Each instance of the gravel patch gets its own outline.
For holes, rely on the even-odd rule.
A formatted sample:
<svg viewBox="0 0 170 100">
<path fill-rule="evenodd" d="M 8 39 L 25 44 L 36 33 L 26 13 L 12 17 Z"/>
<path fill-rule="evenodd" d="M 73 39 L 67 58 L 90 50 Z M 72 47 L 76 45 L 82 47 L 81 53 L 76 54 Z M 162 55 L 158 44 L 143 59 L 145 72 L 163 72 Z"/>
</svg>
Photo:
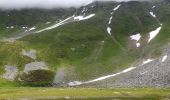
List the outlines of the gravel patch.
<svg viewBox="0 0 170 100">
<path fill-rule="evenodd" d="M 8 80 L 13 81 L 17 75 L 18 74 L 18 70 L 17 67 L 13 66 L 6 65 L 5 67 L 5 71 L 7 71 L 3 74 L 3 78 Z"/>
</svg>

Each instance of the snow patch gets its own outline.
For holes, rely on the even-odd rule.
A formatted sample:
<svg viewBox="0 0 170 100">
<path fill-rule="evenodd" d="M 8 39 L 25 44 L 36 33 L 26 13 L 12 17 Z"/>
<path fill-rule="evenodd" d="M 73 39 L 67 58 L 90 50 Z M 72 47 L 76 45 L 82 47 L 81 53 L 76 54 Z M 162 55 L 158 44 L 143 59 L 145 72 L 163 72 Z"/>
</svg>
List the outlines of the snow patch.
<svg viewBox="0 0 170 100">
<path fill-rule="evenodd" d="M 139 32 L 138 34 L 130 36 L 131 40 L 134 40 L 139 41 L 141 38 L 141 36 Z"/>
<path fill-rule="evenodd" d="M 74 17 L 74 20 L 76 20 L 80 21 L 89 19 L 95 16 L 95 14 L 90 14 L 90 15 L 83 17 L 85 16 L 78 16 Z"/>
<path fill-rule="evenodd" d="M 23 27 L 21 28 L 26 29 L 28 27 Z"/>
<path fill-rule="evenodd" d="M 79 85 L 91 83 L 104 80 L 110 78 L 121 74 L 126 73 L 135 69 L 137 68 L 135 67 L 131 67 L 127 69 L 126 69 L 121 72 L 114 74 L 101 77 L 100 77 L 96 79 L 84 82 L 76 81 L 68 83 L 69 86 L 78 86 Z"/>
<path fill-rule="evenodd" d="M 143 60 L 143 65 L 144 65 L 153 61 L 152 59 L 148 59 L 144 61 Z"/>
<path fill-rule="evenodd" d="M 52 22 L 47 22 L 44 24 L 50 24 Z"/>
<path fill-rule="evenodd" d="M 153 6 L 152 9 L 153 9 L 157 6 Z"/>
<path fill-rule="evenodd" d="M 136 46 L 139 47 L 140 47 L 140 43 L 136 43 Z"/>
<path fill-rule="evenodd" d="M 35 26 L 31 28 L 30 27 L 29 31 L 35 30 L 37 28 Z"/>
<path fill-rule="evenodd" d="M 150 15 L 155 18 L 156 18 L 156 15 L 152 12 L 150 12 Z"/>
<path fill-rule="evenodd" d="M 164 62 L 167 58 L 169 56 L 165 55 L 162 59 L 161 62 Z"/>
<path fill-rule="evenodd" d="M 66 18 L 66 19 L 61 21 L 58 23 L 46 28 L 40 30 L 33 33 L 40 33 L 44 31 L 50 30 L 58 27 L 66 23 L 67 23 L 68 20 L 74 17 L 73 16 Z"/>
<path fill-rule="evenodd" d="M 119 9 L 121 5 L 119 5 L 117 6 L 113 9 L 115 11 Z"/>
<path fill-rule="evenodd" d="M 136 46 L 139 47 L 140 47 L 140 43 L 138 42 L 141 38 L 142 37 L 140 33 L 138 33 L 138 34 L 130 36 L 131 40 L 133 40 L 137 41 Z"/>
<path fill-rule="evenodd" d="M 9 27 L 12 29 L 15 27 L 13 26 Z"/>
<path fill-rule="evenodd" d="M 107 27 L 107 31 L 110 36 L 111 34 L 111 28 L 109 27 Z"/>
<path fill-rule="evenodd" d="M 111 24 L 113 17 L 111 16 L 109 20 L 109 23 L 107 24 Z"/>
<path fill-rule="evenodd" d="M 153 39 L 155 38 L 162 28 L 163 27 L 158 27 L 157 29 L 149 33 L 150 37 L 148 41 L 148 43 Z"/>
<path fill-rule="evenodd" d="M 77 81 L 72 82 L 68 83 L 69 86 L 77 86 L 82 84 L 84 83 Z"/>
</svg>

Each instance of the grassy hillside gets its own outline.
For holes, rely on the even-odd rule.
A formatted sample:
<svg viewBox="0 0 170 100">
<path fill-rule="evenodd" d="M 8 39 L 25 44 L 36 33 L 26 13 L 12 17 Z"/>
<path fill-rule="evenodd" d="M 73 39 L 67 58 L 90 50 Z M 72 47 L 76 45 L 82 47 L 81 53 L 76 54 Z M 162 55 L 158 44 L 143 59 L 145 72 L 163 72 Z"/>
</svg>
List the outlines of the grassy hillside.
<svg viewBox="0 0 170 100">
<path fill-rule="evenodd" d="M 158 8 L 154 11 L 157 13 L 160 20 L 163 24 L 163 28 L 157 38 L 149 44 L 147 44 L 148 37 L 148 33 L 153 30 L 157 28 L 159 24 L 158 20 L 154 19 L 149 13 L 153 5 L 152 3 L 144 2 L 130 2 L 126 3 L 121 3 L 121 7 L 113 14 L 113 18 L 111 26 L 112 30 L 112 36 L 109 35 L 106 30 L 109 19 L 111 15 L 110 14 L 117 5 L 117 3 L 95 3 L 95 8 L 87 7 L 87 8 L 91 9 L 86 12 L 86 15 L 93 13 L 97 14 L 96 16 L 88 20 L 73 22 L 66 24 L 52 30 L 45 31 L 38 34 L 33 34 L 20 39 L 14 43 L 1 42 L 0 53 L 0 66 L 2 70 L 5 65 L 16 65 L 22 73 L 24 68 L 25 64 L 35 61 L 45 61 L 51 70 L 55 71 L 61 68 L 66 68 L 66 76 L 63 81 L 67 82 L 77 80 L 87 80 L 95 78 L 104 75 L 112 73 L 117 72 L 128 67 L 133 64 L 137 60 L 139 60 L 149 54 L 154 55 L 161 47 L 160 45 L 167 43 L 169 38 L 168 34 L 169 30 L 169 16 L 170 11 L 168 6 L 163 6 L 158 4 Z M 0 12 L 5 15 L 0 17 L 0 20 L 5 20 L 0 23 L 3 29 L 0 32 L 1 36 L 8 36 L 10 32 L 10 34 L 15 34 L 17 29 L 6 29 L 5 27 L 9 25 L 16 25 L 20 27 L 24 25 L 32 26 L 41 25 L 44 27 L 46 26 L 41 24 L 49 20 L 53 22 L 53 21 L 61 18 L 61 15 L 68 16 L 74 14 L 72 8 L 68 14 L 63 13 L 59 14 L 64 10 L 60 11 L 53 10 L 51 14 L 47 11 L 38 11 L 39 13 L 35 14 L 37 10 L 29 11 L 25 14 L 25 10 L 21 11 L 11 11 L 10 14 L 14 13 L 14 17 L 11 17 L 6 20 L 8 12 Z M 129 47 L 129 37 L 134 34 L 139 32 L 142 36 L 140 48 Z M 30 50 L 31 49 L 35 49 L 37 52 L 37 59 L 33 60 L 27 57 L 22 57 L 21 54 L 22 49 Z M 76 11 L 76 15 L 80 15 L 82 7 Z M 120 44 L 119 46 L 114 39 Z M 34 13 L 36 17 L 32 17 Z M 157 47 L 159 49 L 152 50 Z M 60 18 L 54 17 L 56 15 Z M 0 72 L 3 73 L 4 69 Z M 13 22 L 9 24 L 8 22 Z"/>
</svg>

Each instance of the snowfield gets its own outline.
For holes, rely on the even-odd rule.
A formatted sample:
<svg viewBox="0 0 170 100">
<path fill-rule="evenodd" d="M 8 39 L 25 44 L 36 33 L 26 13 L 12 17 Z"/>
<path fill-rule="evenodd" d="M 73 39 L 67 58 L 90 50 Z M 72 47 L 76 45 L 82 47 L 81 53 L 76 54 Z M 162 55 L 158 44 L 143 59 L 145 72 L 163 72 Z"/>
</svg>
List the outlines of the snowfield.
<svg viewBox="0 0 170 100">
<path fill-rule="evenodd" d="M 134 40 L 139 41 L 141 38 L 141 34 L 139 32 L 138 34 L 130 36 L 131 40 Z"/>
<path fill-rule="evenodd" d="M 149 33 L 150 37 L 148 41 L 148 43 L 157 36 L 160 31 L 162 28 L 163 27 L 158 27 L 156 30 L 152 31 Z"/>
</svg>

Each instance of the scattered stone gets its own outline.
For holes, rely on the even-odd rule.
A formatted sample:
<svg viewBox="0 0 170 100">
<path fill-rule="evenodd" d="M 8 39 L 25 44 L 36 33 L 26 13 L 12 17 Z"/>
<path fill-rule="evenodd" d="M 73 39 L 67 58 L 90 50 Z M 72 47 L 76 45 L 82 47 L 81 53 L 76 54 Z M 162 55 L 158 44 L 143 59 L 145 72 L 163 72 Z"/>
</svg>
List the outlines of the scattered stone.
<svg viewBox="0 0 170 100">
<path fill-rule="evenodd" d="M 5 71 L 7 71 L 3 74 L 3 78 L 7 79 L 8 80 L 13 81 L 17 75 L 18 74 L 18 70 L 17 67 L 13 66 L 6 65 L 5 67 Z"/>
<path fill-rule="evenodd" d="M 36 50 L 33 50 L 27 51 L 23 49 L 22 50 L 21 54 L 24 56 L 30 57 L 31 58 L 35 60 L 36 58 Z"/>
</svg>

